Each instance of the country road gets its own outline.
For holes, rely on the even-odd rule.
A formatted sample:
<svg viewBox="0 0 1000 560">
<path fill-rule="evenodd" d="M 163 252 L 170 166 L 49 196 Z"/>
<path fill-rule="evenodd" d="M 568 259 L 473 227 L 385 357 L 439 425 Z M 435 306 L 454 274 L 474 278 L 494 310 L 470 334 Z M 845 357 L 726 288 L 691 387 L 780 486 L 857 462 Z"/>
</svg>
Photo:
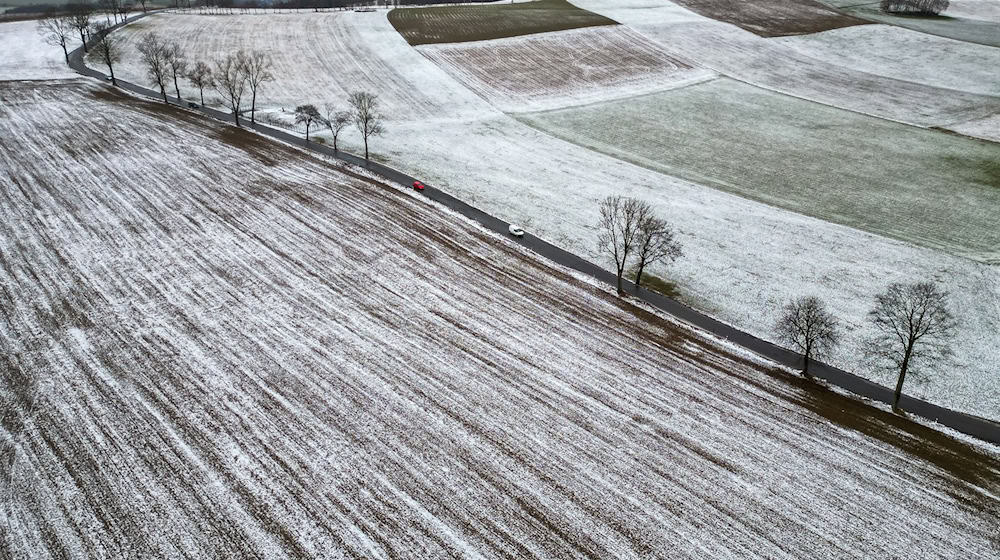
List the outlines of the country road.
<svg viewBox="0 0 1000 560">
<path fill-rule="evenodd" d="M 770 360 L 789 367 L 802 367 L 801 355 L 744 332 L 661 294 L 635 286 L 626 280 L 626 290 L 635 298 L 695 327 L 736 344 Z M 899 406 L 908 412 L 936 422 L 963 433 L 994 444 L 1000 444 L 1000 423 L 945 408 L 904 394 Z M 261 124 L 251 124 L 245 119 L 240 119 L 241 124 L 263 135 L 359 166 L 408 188 L 416 178 L 393 168 L 315 143 L 309 143 L 299 136 Z M 508 236 L 513 241 L 558 264 L 590 276 L 608 284 L 615 284 L 615 275 L 604 268 L 562 249 L 529 233 L 519 239 Z M 809 368 L 813 376 L 857 395 L 883 403 L 891 403 L 894 396 L 891 389 L 822 362 L 812 361 Z M 509 224 L 429 185 L 423 192 L 424 196 L 475 221 L 488 230 L 507 236 Z M 81 74 L 107 82 L 107 75 L 85 65 L 82 47 L 70 52 L 70 66 Z M 140 95 L 160 99 L 159 92 L 118 79 L 118 87 Z M 230 123 L 234 122 L 231 114 L 200 106 L 195 111 L 211 118 Z M 187 104 L 168 95 L 169 102 L 182 106 Z M 140 15 L 130 19 L 129 23 L 145 16 Z"/>
</svg>

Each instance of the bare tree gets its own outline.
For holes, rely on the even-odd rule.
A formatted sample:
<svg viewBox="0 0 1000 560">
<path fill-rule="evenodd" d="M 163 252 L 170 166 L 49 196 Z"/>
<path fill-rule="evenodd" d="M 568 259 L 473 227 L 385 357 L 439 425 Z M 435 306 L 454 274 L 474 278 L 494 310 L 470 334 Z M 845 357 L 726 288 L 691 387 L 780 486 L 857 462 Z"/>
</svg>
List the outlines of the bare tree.
<svg viewBox="0 0 1000 560">
<path fill-rule="evenodd" d="M 110 33 L 110 26 L 99 23 L 95 28 L 96 43 L 94 45 L 94 50 L 97 54 L 99 59 L 106 64 L 109 70 L 110 77 L 113 85 L 117 86 L 116 78 L 114 74 L 113 65 L 121 60 L 122 56 L 122 44 L 117 35 Z"/>
<path fill-rule="evenodd" d="M 140 40 L 137 49 L 149 79 L 156 83 L 165 104 L 169 102 L 164 88 L 168 73 L 168 55 L 166 46 L 156 32 L 147 32 Z"/>
<path fill-rule="evenodd" d="M 916 361 L 929 362 L 945 357 L 952 352 L 948 343 L 956 327 L 956 321 L 947 306 L 947 293 L 932 282 L 919 282 L 910 284 L 892 283 L 884 293 L 876 295 L 874 308 L 868 314 L 879 334 L 869 343 L 868 353 L 899 372 L 892 407 L 898 413 L 901 392 L 906 374 Z"/>
<path fill-rule="evenodd" d="M 306 127 L 306 141 L 309 142 L 309 133 L 311 125 L 318 122 L 321 122 L 323 119 L 317 108 L 314 105 L 308 104 L 296 107 L 294 111 L 296 124 L 300 124 L 304 123 Z"/>
<path fill-rule="evenodd" d="M 617 277 L 617 290 L 620 296 L 624 294 L 623 285 L 623 275 L 629 259 L 635 249 L 640 233 L 640 225 L 651 216 L 652 210 L 648 203 L 632 198 L 617 196 L 610 196 L 601 201 L 600 212 L 598 247 L 601 252 L 612 257 L 616 265 Z"/>
<path fill-rule="evenodd" d="M 385 130 L 382 116 L 378 108 L 377 95 L 360 91 L 350 94 L 348 101 L 353 109 L 352 117 L 355 125 L 363 137 L 365 149 L 365 159 L 369 160 L 369 137 L 383 134 Z"/>
<path fill-rule="evenodd" d="M 83 3 L 75 5 L 71 19 L 73 27 L 78 30 L 85 54 L 88 51 L 87 42 L 84 32 L 88 31 L 91 24 L 92 8 L 89 4 Z"/>
<path fill-rule="evenodd" d="M 213 71 L 213 86 L 232 110 L 236 126 L 240 127 L 239 116 L 241 101 L 247 86 L 247 78 L 243 66 L 245 55 L 243 50 L 215 62 L 215 67 Z"/>
<path fill-rule="evenodd" d="M 326 105 L 325 110 L 326 114 L 325 123 L 331 133 L 333 141 L 333 147 L 336 152 L 338 150 L 337 143 L 339 135 L 345 128 L 351 124 L 352 116 L 349 111 L 337 111 L 335 105 Z"/>
<path fill-rule="evenodd" d="M 204 61 L 198 61 L 187 75 L 189 80 L 199 91 L 201 105 L 204 105 L 204 99 L 203 92 L 206 87 L 213 87 L 214 81 L 211 68 Z"/>
<path fill-rule="evenodd" d="M 803 296 L 786 304 L 776 326 L 776 333 L 780 339 L 794 345 L 803 355 L 803 374 L 808 376 L 809 361 L 827 355 L 836 345 L 839 339 L 837 321 L 818 297 L 812 296 Z"/>
<path fill-rule="evenodd" d="M 268 55 L 262 51 L 254 51 L 243 56 L 242 66 L 246 81 L 250 88 L 252 97 L 251 104 L 251 123 L 255 124 L 255 105 L 257 93 L 261 85 L 267 82 L 273 81 L 274 77 L 271 71 L 273 67 L 272 61 Z"/>
<path fill-rule="evenodd" d="M 123 23 L 127 21 L 129 12 L 132 11 L 132 5 L 128 3 L 123 1 L 119 1 L 117 5 L 119 14 L 121 18 L 121 22 Z"/>
<path fill-rule="evenodd" d="M 185 53 L 176 41 L 165 46 L 165 58 L 167 67 L 172 78 L 175 89 L 176 96 L 179 102 L 182 99 L 179 91 L 178 78 L 186 73 L 187 65 L 187 61 Z"/>
<path fill-rule="evenodd" d="M 147 13 L 147 0 L 138 0 L 139 3 L 141 7 L 143 13 Z"/>
<path fill-rule="evenodd" d="M 646 267 L 665 260 L 673 261 L 682 256 L 682 249 L 680 243 L 676 240 L 674 231 L 666 221 L 652 215 L 647 215 L 645 219 L 640 221 L 636 245 L 636 255 L 638 260 L 635 278 L 636 290 L 640 286 L 643 273 Z"/>
<path fill-rule="evenodd" d="M 38 21 L 37 29 L 47 44 L 61 47 L 64 53 L 64 57 L 67 63 L 69 62 L 67 45 L 69 40 L 75 29 L 74 25 L 71 18 L 63 17 L 47 17 Z"/>
<path fill-rule="evenodd" d="M 114 18 L 114 23 L 118 24 L 119 0 L 99 0 L 99 4 L 102 10 L 105 14 L 108 26 L 111 26 L 111 18 Z"/>
</svg>

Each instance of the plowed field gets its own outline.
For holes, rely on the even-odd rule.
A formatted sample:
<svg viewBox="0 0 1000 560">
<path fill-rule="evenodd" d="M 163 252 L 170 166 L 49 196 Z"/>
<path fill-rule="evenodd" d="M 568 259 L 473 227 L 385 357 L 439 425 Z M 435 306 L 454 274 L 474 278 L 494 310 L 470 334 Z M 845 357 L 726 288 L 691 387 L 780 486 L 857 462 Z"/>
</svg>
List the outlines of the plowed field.
<svg viewBox="0 0 1000 560">
<path fill-rule="evenodd" d="M 2 83 L 0 92 L 0 422 L 1 549 L 7 557 L 282 558 L 748 558 L 950 557 L 995 558 L 1000 549 L 1000 463 L 996 456 L 916 424 L 792 380 L 566 275 L 404 192 L 346 175 L 338 168 L 231 128 L 170 112 L 89 86 Z"/>
</svg>

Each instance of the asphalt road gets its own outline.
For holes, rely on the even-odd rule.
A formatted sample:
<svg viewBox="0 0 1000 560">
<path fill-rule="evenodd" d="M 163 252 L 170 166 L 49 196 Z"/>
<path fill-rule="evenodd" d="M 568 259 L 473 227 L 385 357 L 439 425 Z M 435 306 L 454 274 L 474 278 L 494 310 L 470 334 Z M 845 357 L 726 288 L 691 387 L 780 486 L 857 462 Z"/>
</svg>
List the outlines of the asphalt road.
<svg viewBox="0 0 1000 560">
<path fill-rule="evenodd" d="M 693 326 L 725 339 L 782 365 L 801 368 L 803 356 L 728 325 L 670 298 L 625 281 L 625 288 L 631 295 Z M 521 238 L 509 236 L 507 223 L 440 190 L 428 185 L 422 195 L 476 221 L 485 228 L 508 236 L 512 242 L 517 243 L 558 264 L 586 274 L 611 285 L 616 285 L 616 274 L 528 233 Z M 1000 445 L 1000 423 L 945 408 L 904 394 L 899 402 L 902 409 L 979 439 Z M 365 168 L 388 180 L 409 187 L 417 179 L 385 165 L 319 144 L 306 142 L 299 136 L 260 124 L 251 125 L 248 120 L 240 118 L 241 125 L 264 135 Z M 890 405 L 894 395 L 893 390 L 843 370 L 818 361 L 810 361 L 810 374 L 857 395 Z M 84 65 L 82 47 L 70 52 L 70 66 L 81 74 L 108 82 L 108 75 Z M 161 99 L 159 92 L 118 79 L 118 87 L 140 95 Z M 209 117 L 233 124 L 232 114 L 200 106 L 197 111 Z M 187 106 L 186 102 L 167 96 L 171 103 Z M 127 20 L 131 22 L 141 18 L 143 14 Z"/>
</svg>

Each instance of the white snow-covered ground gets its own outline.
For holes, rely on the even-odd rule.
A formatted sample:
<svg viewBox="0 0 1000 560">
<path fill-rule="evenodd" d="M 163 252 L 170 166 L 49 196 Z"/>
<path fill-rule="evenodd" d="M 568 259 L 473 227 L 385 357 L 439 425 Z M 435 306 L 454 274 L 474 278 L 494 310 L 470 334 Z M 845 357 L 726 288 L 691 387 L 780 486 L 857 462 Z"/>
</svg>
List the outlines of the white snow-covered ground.
<svg viewBox="0 0 1000 560">
<path fill-rule="evenodd" d="M 996 0 L 950 0 L 949 5 L 943 15 L 954 17 L 960 17 L 969 19 L 1000 23 L 1000 1 Z"/>
<path fill-rule="evenodd" d="M 773 40 L 762 38 L 738 27 L 701 16 L 665 0 L 650 2 L 642 0 L 580 0 L 577 5 L 618 21 L 657 41 L 669 51 L 697 64 L 750 84 L 840 108 L 920 126 L 941 126 L 987 116 L 1000 111 L 1000 98 L 955 91 L 877 75 L 814 58 Z M 928 60 L 928 65 L 947 67 L 947 58 L 939 59 Z"/>
<path fill-rule="evenodd" d="M 996 142 L 1000 142 L 1000 113 L 993 115 L 993 116 L 950 125 L 948 129 L 963 134 Z"/>
<path fill-rule="evenodd" d="M 418 46 L 418 50 L 455 78 L 498 108 L 506 112 L 541 111 L 657 92 L 709 79 L 715 76 L 715 72 L 694 67 L 686 61 L 667 53 L 657 44 L 624 26 L 601 26 L 581 29 L 537 34 L 495 40 Z"/>
<path fill-rule="evenodd" d="M 61 47 L 47 44 L 44 40 L 43 35 L 37 32 L 37 21 L 0 22 L 0 45 L 3 49 L 0 53 L 0 80 L 15 80 L 65 78 L 77 76 L 67 65 Z M 81 44 L 76 38 L 68 44 L 68 50 L 73 50 Z"/>
<path fill-rule="evenodd" d="M 321 15 L 312 35 L 299 35 L 305 20 L 318 14 L 266 16 L 158 16 L 148 19 L 151 28 L 171 33 L 193 33 L 206 39 L 202 46 L 180 35 L 193 57 L 213 55 L 219 47 L 268 48 L 282 44 L 276 82 L 262 90 L 262 106 L 278 111 L 302 103 L 337 102 L 345 90 L 371 86 L 386 106 L 388 133 L 371 142 L 373 154 L 501 218 L 525 225 L 530 231 L 595 261 L 604 262 L 595 249 L 598 203 L 612 193 L 647 199 L 680 230 L 687 255 L 667 270 L 656 271 L 678 282 L 687 301 L 729 323 L 768 339 L 782 303 L 791 298 L 810 293 L 824 298 L 845 325 L 844 345 L 832 362 L 885 384 L 893 384 L 892 376 L 868 370 L 860 361 L 859 345 L 870 333 L 866 317 L 874 296 L 890 282 L 929 278 L 940 281 L 952 291 L 954 310 L 962 319 L 953 359 L 907 384 L 907 392 L 943 405 L 994 418 L 1000 417 L 1000 296 L 1000 270 L 938 251 L 924 249 L 785 211 L 680 180 L 605 156 L 530 128 L 496 110 L 404 42 L 385 18 L 385 13 L 344 13 Z M 349 56 L 323 42 L 339 44 L 341 36 L 362 39 Z M 135 58 L 121 67 L 126 80 L 145 81 Z M 341 146 L 358 151 L 361 142 L 350 129 L 340 138 Z M 329 52 L 329 58 L 318 57 L 309 52 Z"/>
<path fill-rule="evenodd" d="M 414 558 L 816 558 L 886 558 L 905 550 L 908 558 L 994 559 L 1000 547 L 1000 457 L 931 429 L 771 370 L 546 265 L 504 241 L 406 191 L 346 175 L 342 169 L 260 137 L 81 82 L 53 84 L 0 82 L 0 111 L 18 117 L 0 120 L 0 453 L 0 549 L 13 558 Z"/>
<path fill-rule="evenodd" d="M 770 39 L 813 58 L 856 70 L 940 87 L 987 95 L 1000 96 L 1000 49 L 936 36 L 890 25 L 877 24 L 853 26 L 812 34 Z"/>
</svg>

